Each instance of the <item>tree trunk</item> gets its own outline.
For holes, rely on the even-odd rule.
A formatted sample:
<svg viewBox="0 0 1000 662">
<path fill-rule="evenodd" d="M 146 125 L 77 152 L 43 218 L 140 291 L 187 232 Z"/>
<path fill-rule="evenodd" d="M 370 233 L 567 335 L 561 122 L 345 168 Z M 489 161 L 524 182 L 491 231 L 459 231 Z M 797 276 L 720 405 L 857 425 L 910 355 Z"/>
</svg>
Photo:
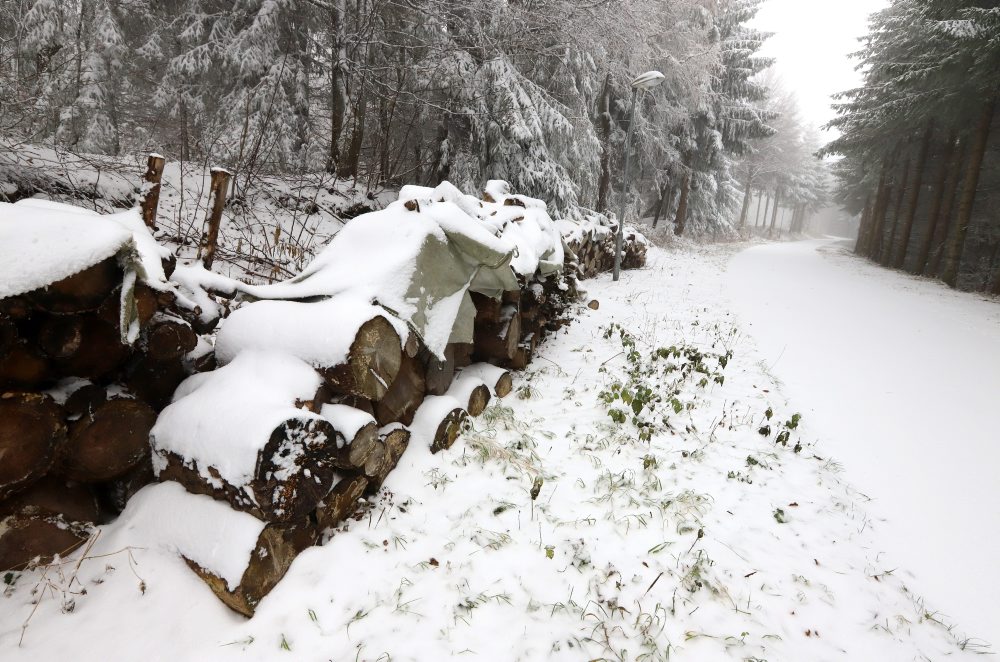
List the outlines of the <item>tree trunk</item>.
<svg viewBox="0 0 1000 662">
<path fill-rule="evenodd" d="M 952 130 L 942 153 L 940 167 L 928 216 L 927 227 L 921 243 L 913 273 L 923 275 L 926 271 L 932 245 L 939 229 L 946 192 L 948 187 L 949 175 L 952 170 L 956 169 L 952 163 L 957 138 L 956 133 Z"/>
<path fill-rule="evenodd" d="M 766 195 L 766 200 L 763 218 L 763 225 L 757 227 L 762 227 L 766 226 L 767 222 L 768 215 L 770 211 L 772 201 L 770 191 L 768 191 Z"/>
<path fill-rule="evenodd" d="M 902 181 L 896 194 L 896 198 L 894 206 L 892 224 L 888 231 L 888 236 L 883 239 L 883 243 L 880 248 L 879 259 L 879 263 L 886 267 L 890 266 L 894 246 L 896 245 L 896 239 L 899 233 L 901 219 L 903 215 L 903 209 L 906 190 L 909 184 L 910 176 L 910 167 L 911 161 L 908 157 L 904 162 L 902 169 Z"/>
<path fill-rule="evenodd" d="M 331 141 L 326 168 L 327 172 L 336 173 L 340 160 L 340 144 L 348 102 L 346 82 L 347 78 L 346 21 L 346 0 L 333 0 L 330 4 L 330 16 L 332 43 L 331 50 L 332 63 L 331 70 Z"/>
<path fill-rule="evenodd" d="M 899 238 L 895 246 L 895 255 L 891 265 L 899 269 L 903 268 L 910 241 L 914 221 L 927 162 L 928 153 L 934 129 L 932 121 L 927 128 L 920 149 L 914 173 L 914 180 L 907 204 L 902 227 L 899 234 Z"/>
<path fill-rule="evenodd" d="M 772 211 L 772 215 L 768 232 L 768 236 L 773 236 L 781 201 L 780 190 L 776 188 L 774 198 L 774 206 Z"/>
<path fill-rule="evenodd" d="M 672 205 L 673 189 L 672 185 L 669 181 L 661 187 L 659 204 L 657 206 L 652 227 L 656 228 L 659 220 L 661 216 L 669 213 L 670 206 Z"/>
<path fill-rule="evenodd" d="M 598 126 L 601 146 L 600 171 L 596 207 L 596 211 L 603 213 L 609 209 L 609 199 L 611 187 L 611 157 L 612 153 L 611 142 L 612 127 L 610 74 L 607 73 L 599 100 L 598 113 Z"/>
<path fill-rule="evenodd" d="M 869 194 L 861 215 L 855 247 L 854 254 L 860 254 L 863 245 L 866 237 L 870 232 L 870 228 L 872 213 L 872 196 Z"/>
<path fill-rule="evenodd" d="M 955 231 L 948 246 L 942 277 L 943 281 L 950 286 L 956 287 L 967 231 L 976 197 L 980 173 L 996 105 L 996 96 L 988 101 L 980 118 L 971 147 L 971 152 L 955 224 Z"/>
<path fill-rule="evenodd" d="M 211 173 L 210 195 L 212 203 L 209 208 L 209 215 L 207 221 L 207 228 L 202 244 L 204 251 L 203 264 L 206 270 L 211 269 L 217 247 L 222 215 L 225 205 L 228 188 L 230 173 L 222 168 L 212 168 Z"/>
<path fill-rule="evenodd" d="M 927 275 L 940 276 L 943 263 L 950 237 L 953 235 L 955 226 L 954 220 L 956 206 L 961 189 L 962 177 L 962 167 L 968 154 L 968 140 L 960 137 L 958 145 L 958 151 L 951 164 L 949 178 L 945 200 L 941 213 L 941 226 L 932 249 L 933 254 L 928 264 Z"/>
<path fill-rule="evenodd" d="M 691 179 L 691 175 L 690 170 L 686 168 L 681 187 L 681 195 L 679 201 L 675 222 L 675 227 L 674 231 L 676 236 L 682 236 L 686 227 L 688 207 L 688 202 Z"/>
<path fill-rule="evenodd" d="M 752 184 L 753 180 L 752 176 L 748 176 L 745 187 L 744 198 L 741 211 L 739 226 L 741 230 L 745 227 L 746 220 L 751 200 L 752 192 Z"/>
<path fill-rule="evenodd" d="M 143 176 L 147 189 L 141 199 L 141 212 L 145 225 L 151 230 L 156 230 L 156 216 L 161 185 L 161 181 L 165 160 L 162 156 L 151 154 L 148 157 L 147 169 Z"/>
</svg>

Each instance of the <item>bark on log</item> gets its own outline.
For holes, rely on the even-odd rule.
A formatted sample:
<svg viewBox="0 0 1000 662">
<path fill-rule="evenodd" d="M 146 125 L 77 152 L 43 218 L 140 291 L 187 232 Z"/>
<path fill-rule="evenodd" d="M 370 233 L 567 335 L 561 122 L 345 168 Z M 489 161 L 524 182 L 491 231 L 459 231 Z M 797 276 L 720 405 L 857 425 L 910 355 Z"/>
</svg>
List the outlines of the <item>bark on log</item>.
<svg viewBox="0 0 1000 662">
<path fill-rule="evenodd" d="M 66 556 L 85 543 L 92 531 L 87 525 L 71 522 L 58 515 L 25 515 L 15 514 L 0 520 L 0 572 L 23 570 L 33 565 L 33 561 L 43 565 L 51 562 L 56 555 Z"/>
<path fill-rule="evenodd" d="M 157 481 L 156 480 L 149 455 L 138 464 L 123 475 L 95 487 L 101 503 L 107 511 L 116 514 L 123 512 L 129 500 L 142 488 Z"/>
<path fill-rule="evenodd" d="M 125 474 L 149 455 L 149 433 L 156 419 L 156 413 L 147 405 L 139 401 L 126 399 L 113 399 L 102 404 L 91 414 L 85 415 L 71 425 L 69 436 L 59 455 L 58 469 L 61 474 L 71 479 L 86 482 L 106 481 Z"/>
<path fill-rule="evenodd" d="M 268 524 L 259 535 L 256 545 L 249 558 L 249 562 L 235 590 L 230 591 L 227 582 L 209 568 L 203 568 L 192 560 L 184 558 L 188 565 L 228 607 L 245 616 L 252 617 L 259 602 L 277 585 L 299 553 L 315 543 L 318 535 L 315 526 L 305 519 L 294 523 Z"/>
<path fill-rule="evenodd" d="M 66 438 L 66 429 L 61 408 L 47 395 L 36 393 L 7 392 L 0 395 L 0 501 L 26 488 L 47 473 L 52 465 L 57 451 Z"/>
<path fill-rule="evenodd" d="M 399 371 L 403 354 L 400 337 L 388 320 L 381 316 L 377 316 L 366 322 L 360 327 L 350 348 L 347 362 L 339 366 L 324 368 L 320 370 L 336 394 L 353 395 L 375 401 L 381 400 Z"/>
<path fill-rule="evenodd" d="M 404 354 L 398 371 L 395 378 L 384 396 L 375 404 L 374 412 L 379 425 L 387 425 L 393 422 L 400 422 L 406 425 L 410 424 L 417 409 L 422 402 L 427 391 L 427 382 L 425 378 L 424 365 L 416 358 L 412 358 Z"/>
<path fill-rule="evenodd" d="M 258 453 L 254 474 L 248 485 L 234 485 L 224 480 L 215 467 L 199 467 L 197 458 L 182 458 L 171 451 L 157 450 L 160 481 L 175 480 L 193 494 L 202 494 L 226 501 L 234 508 L 271 522 L 294 522 L 312 512 L 328 492 L 334 478 L 334 459 L 339 439 L 343 439 L 327 420 L 295 417 L 278 424 L 269 435 L 269 440 Z"/>
<path fill-rule="evenodd" d="M 428 353 L 426 375 L 426 391 L 432 395 L 442 395 L 447 392 L 454 378 L 456 366 L 454 345 L 450 344 L 445 347 L 444 358 L 442 359 Z M 401 421 L 408 425 L 409 421 Z M 385 421 L 386 424 L 391 421 Z"/>
<path fill-rule="evenodd" d="M 329 493 L 318 506 L 316 512 L 317 527 L 319 531 L 335 528 L 352 515 L 358 509 L 358 501 L 364 494 L 368 485 L 368 478 L 363 475 L 355 475 L 342 478 L 336 483 Z"/>
<path fill-rule="evenodd" d="M 26 296 L 37 307 L 47 312 L 61 314 L 77 313 L 96 310 L 122 282 L 123 272 L 117 261 L 117 257 L 112 256 L 87 269 L 42 288 L 29 292 Z"/>
<path fill-rule="evenodd" d="M 475 328 L 475 356 L 489 360 L 502 361 L 512 359 L 516 351 L 521 333 L 521 319 L 517 306 L 509 305 L 503 308 L 500 321 L 493 323 L 485 323 Z"/>
</svg>

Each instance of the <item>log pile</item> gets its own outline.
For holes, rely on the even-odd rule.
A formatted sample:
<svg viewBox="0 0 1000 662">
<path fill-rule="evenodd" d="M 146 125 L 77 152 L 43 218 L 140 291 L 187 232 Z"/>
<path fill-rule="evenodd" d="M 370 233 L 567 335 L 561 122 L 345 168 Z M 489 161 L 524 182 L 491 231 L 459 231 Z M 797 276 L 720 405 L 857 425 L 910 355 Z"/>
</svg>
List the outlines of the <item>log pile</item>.
<svg viewBox="0 0 1000 662">
<path fill-rule="evenodd" d="M 601 273 L 611 271 L 614 265 L 616 224 L 610 221 L 607 217 L 594 215 L 588 217 L 565 234 L 567 249 L 567 267 L 575 270 L 580 279 L 590 279 Z M 646 261 L 647 241 L 643 235 L 626 225 L 623 234 L 622 269 L 634 269 L 643 267 Z"/>
<path fill-rule="evenodd" d="M 0 571 L 23 569 L 36 559 L 43 563 L 84 543 L 94 525 L 118 515 L 130 495 L 153 480 L 148 437 L 159 411 L 167 405 L 176 386 L 193 371 L 189 355 L 199 340 L 170 290 L 157 290 L 127 271 L 118 253 L 46 286 L 0 298 L 0 521 Z M 122 330 L 123 304 L 132 310 L 132 343 Z M 168 272 L 172 266 L 168 261 L 162 265 Z"/>
<path fill-rule="evenodd" d="M 500 270 L 481 281 L 459 278 L 465 318 L 456 317 L 451 335 L 432 324 L 433 300 L 419 312 L 423 321 L 395 312 L 412 302 L 413 288 L 390 302 L 378 295 L 348 296 L 341 290 L 266 298 L 259 289 L 222 324 L 213 351 L 194 360 L 203 326 L 168 295 L 137 282 L 132 306 L 140 332 L 131 344 L 123 342 L 115 324 L 123 319 L 119 295 L 124 276 L 114 263 L 95 264 L 93 274 L 0 302 L 0 450 L 0 518 L 0 569 L 21 567 L 36 555 L 45 560 L 82 544 L 93 525 L 128 507 L 204 513 L 198 532 L 234 531 L 224 544 L 176 548 L 190 567 L 228 607 L 248 617 L 286 572 L 297 554 L 339 530 L 386 481 L 408 450 L 441 453 L 454 446 L 469 416 L 479 416 L 494 398 L 505 398 L 513 389 L 512 371 L 527 367 L 544 338 L 568 322 L 569 305 L 577 296 L 576 280 L 612 267 L 605 253 L 614 235 L 601 224 L 562 238 L 539 201 L 510 195 L 504 182 L 491 182 L 480 203 L 444 186 L 399 202 L 416 225 L 450 195 L 474 227 L 456 237 L 466 260 L 480 248 L 481 269 Z M 628 234 L 625 267 L 640 266 L 646 257 L 642 236 Z M 157 478 L 163 484 L 144 490 L 129 504 L 142 487 Z M 540 251 L 538 233 L 551 242 Z M 538 223 L 523 234 L 519 223 Z M 312 282 L 335 282 L 322 274 Z"/>
</svg>

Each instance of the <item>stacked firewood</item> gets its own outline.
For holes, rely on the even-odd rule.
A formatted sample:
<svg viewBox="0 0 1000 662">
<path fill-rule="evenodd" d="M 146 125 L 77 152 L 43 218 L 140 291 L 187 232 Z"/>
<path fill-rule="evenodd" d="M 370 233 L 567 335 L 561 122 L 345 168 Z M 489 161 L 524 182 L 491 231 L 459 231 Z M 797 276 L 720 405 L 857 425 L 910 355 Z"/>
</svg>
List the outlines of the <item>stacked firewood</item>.
<svg viewBox="0 0 1000 662">
<path fill-rule="evenodd" d="M 427 445 L 432 453 L 452 447 L 468 414 L 480 415 L 491 399 L 509 394 L 513 383 L 508 371 L 492 365 L 470 365 L 472 347 L 450 344 L 442 357 L 431 354 L 415 336 L 401 337 L 389 320 L 376 316 L 358 328 L 345 361 L 336 365 L 315 366 L 282 352 L 246 350 L 215 371 L 195 375 L 179 387 L 173 404 L 163 411 L 151 435 L 154 467 L 160 481 L 176 481 L 191 494 L 204 495 L 230 505 L 234 523 L 249 514 L 259 522 L 257 541 L 237 582 L 225 579 L 226 557 L 185 560 L 227 606 L 250 617 L 261 599 L 279 582 L 298 553 L 317 543 L 359 510 L 359 500 L 378 491 L 414 439 Z"/>
<path fill-rule="evenodd" d="M 546 254 L 556 263 L 516 269 L 509 262 L 517 247 L 508 249 L 504 275 L 469 294 L 476 316 L 467 311 L 465 331 L 456 317 L 454 336 L 420 336 L 412 318 L 405 320 L 367 295 L 356 297 L 317 293 L 243 303 L 221 326 L 212 352 L 197 335 L 211 330 L 197 317 L 176 305 L 175 289 L 134 284 L 134 298 L 120 295 L 131 283 L 114 257 L 49 287 L 0 301 L 0 518 L 0 570 L 21 567 L 37 556 L 43 561 L 81 545 L 97 522 L 108 521 L 143 486 L 156 479 L 164 483 L 148 489 L 134 502 L 149 508 L 185 509 L 178 535 L 202 521 L 219 537 L 212 545 L 172 546 L 223 602 L 237 612 L 251 617 L 261 599 L 280 581 L 299 552 L 325 539 L 364 508 L 365 499 L 378 491 L 409 448 L 421 446 L 435 453 L 451 448 L 469 416 L 479 416 L 494 397 L 504 398 L 514 388 L 510 371 L 526 368 L 544 337 L 566 324 L 569 305 L 577 296 L 576 279 L 612 267 L 606 257 L 593 257 L 614 243 L 610 228 L 594 224 L 560 242 L 558 231 Z M 483 200 L 510 214 L 507 229 L 528 226 L 527 211 L 544 216 L 535 227 L 546 233 L 554 227 L 538 202 L 507 195 L 494 186 Z M 456 197 L 470 216 L 469 243 L 497 213 Z M 646 257 L 643 238 L 627 233 L 625 268 L 640 266 Z M 132 343 L 122 341 L 122 319 L 136 319 L 139 331 Z M 420 203 L 400 200 L 418 224 Z"/>
<path fill-rule="evenodd" d="M 148 439 L 158 411 L 167 405 L 175 388 L 193 369 L 188 356 L 199 340 L 170 291 L 158 291 L 126 274 L 115 255 L 68 277 L 38 289 L 0 300 L 0 521 L 0 570 L 21 569 L 38 556 L 43 563 L 84 543 L 94 525 L 119 513 L 130 496 L 153 479 Z M 133 309 L 138 334 L 132 343 L 122 340 L 122 302 Z M 132 296 L 122 297 L 123 286 Z M 173 263 L 164 263 L 168 273 Z"/>
<path fill-rule="evenodd" d="M 588 279 L 613 269 L 615 254 L 615 233 L 618 227 L 603 216 L 596 216 L 585 219 L 566 239 L 567 246 L 572 255 L 568 255 L 568 266 L 574 266 L 579 278 Z M 645 265 L 647 246 L 645 237 L 626 224 L 623 234 L 622 257 L 622 269 L 640 268 Z M 575 266 L 572 263 L 575 256 Z"/>
</svg>

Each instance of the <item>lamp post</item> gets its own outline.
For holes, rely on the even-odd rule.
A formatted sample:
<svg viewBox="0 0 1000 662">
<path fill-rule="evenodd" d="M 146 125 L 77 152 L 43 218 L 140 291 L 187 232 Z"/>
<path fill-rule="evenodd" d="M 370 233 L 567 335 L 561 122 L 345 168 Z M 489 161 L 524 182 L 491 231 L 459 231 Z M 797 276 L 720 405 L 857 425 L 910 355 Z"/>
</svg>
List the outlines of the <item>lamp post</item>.
<svg viewBox="0 0 1000 662">
<path fill-rule="evenodd" d="M 615 256 L 613 274 L 613 280 L 618 282 L 620 274 L 622 255 L 624 221 L 628 183 L 630 155 L 630 145 L 634 123 L 634 113 L 639 90 L 649 90 L 661 84 L 665 78 L 663 74 L 658 71 L 648 71 L 635 78 L 631 84 L 632 92 L 629 116 L 629 122 L 624 149 L 624 164 L 622 202 L 615 242 Z"/>
</svg>

